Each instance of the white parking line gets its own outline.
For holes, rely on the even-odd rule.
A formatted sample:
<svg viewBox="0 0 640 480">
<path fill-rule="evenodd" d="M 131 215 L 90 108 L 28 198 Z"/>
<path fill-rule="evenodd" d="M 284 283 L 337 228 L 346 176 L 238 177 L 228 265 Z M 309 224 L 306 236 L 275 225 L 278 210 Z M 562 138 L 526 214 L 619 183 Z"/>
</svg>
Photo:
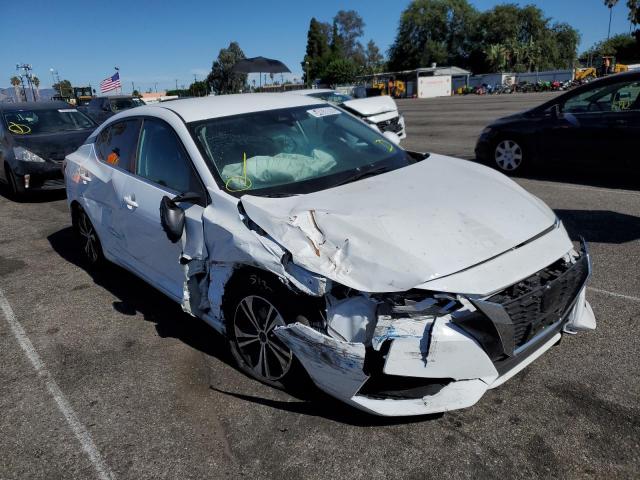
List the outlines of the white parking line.
<svg viewBox="0 0 640 480">
<path fill-rule="evenodd" d="M 68 401 L 37 353 L 22 326 L 17 319 L 11 307 L 2 290 L 0 288 L 0 307 L 13 334 L 34 368 L 39 377 L 43 379 L 47 388 L 53 397 L 60 411 L 65 418 L 69 426 L 80 443 L 83 449 L 88 456 L 101 480 L 114 480 L 115 476 L 105 463 L 86 427 L 82 424 Z"/>
<path fill-rule="evenodd" d="M 593 287 L 587 287 L 588 290 L 612 296 L 619 298 L 621 298 L 632 301 L 639 302 L 640 302 L 640 298 L 638 297 L 621 294 Z"/>
</svg>

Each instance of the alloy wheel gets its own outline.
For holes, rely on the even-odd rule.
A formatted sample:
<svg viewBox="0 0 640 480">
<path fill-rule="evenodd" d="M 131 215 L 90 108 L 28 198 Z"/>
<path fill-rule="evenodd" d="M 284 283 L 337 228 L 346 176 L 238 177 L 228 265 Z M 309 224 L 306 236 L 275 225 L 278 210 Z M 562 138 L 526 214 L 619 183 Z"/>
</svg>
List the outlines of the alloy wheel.
<svg viewBox="0 0 640 480">
<path fill-rule="evenodd" d="M 266 299 L 255 295 L 249 295 L 241 299 L 236 308 L 233 321 L 234 332 L 237 349 L 246 365 L 259 377 L 271 381 L 276 381 L 284 377 L 290 369 L 292 362 L 292 353 L 275 335 L 273 331 L 276 326 L 282 326 L 286 325 L 282 316 L 275 306 Z"/>
<path fill-rule="evenodd" d="M 504 140 L 499 142 L 495 150 L 495 162 L 503 171 L 513 171 L 517 169 L 521 166 L 523 159 L 523 150 L 515 141 L 509 140 Z"/>
<path fill-rule="evenodd" d="M 78 231 L 80 235 L 83 251 L 90 263 L 95 264 L 99 259 L 99 248 L 97 236 L 95 230 L 86 213 L 81 212 L 78 221 Z"/>
</svg>

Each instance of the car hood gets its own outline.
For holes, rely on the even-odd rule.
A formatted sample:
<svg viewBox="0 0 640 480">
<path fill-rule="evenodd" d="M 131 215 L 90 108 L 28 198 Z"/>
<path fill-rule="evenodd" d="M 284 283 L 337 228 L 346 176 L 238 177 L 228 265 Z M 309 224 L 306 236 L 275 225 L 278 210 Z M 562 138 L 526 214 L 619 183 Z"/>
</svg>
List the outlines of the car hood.
<svg viewBox="0 0 640 480">
<path fill-rule="evenodd" d="M 378 97 L 373 97 L 361 99 L 357 99 L 346 101 L 342 105 L 359 114 L 366 117 L 394 111 L 397 111 L 397 106 L 394 100 L 388 96 L 380 96 Z"/>
<path fill-rule="evenodd" d="M 64 160 L 65 156 L 77 150 L 84 142 L 88 136 L 92 133 L 92 129 L 61 132 L 35 135 L 13 136 L 13 142 L 15 146 L 20 146 L 34 153 L 42 158 L 56 161 L 60 161 Z"/>
<path fill-rule="evenodd" d="M 284 198 L 270 198 L 245 195 L 240 200 L 248 216 L 277 242 L 290 252 L 296 264 L 352 288 L 369 292 L 387 292 L 408 290 L 428 281 L 466 269 L 510 250 L 554 225 L 555 215 L 550 209 L 511 180 L 495 171 L 471 162 L 433 154 L 424 161 L 390 172 L 319 192 Z"/>
</svg>

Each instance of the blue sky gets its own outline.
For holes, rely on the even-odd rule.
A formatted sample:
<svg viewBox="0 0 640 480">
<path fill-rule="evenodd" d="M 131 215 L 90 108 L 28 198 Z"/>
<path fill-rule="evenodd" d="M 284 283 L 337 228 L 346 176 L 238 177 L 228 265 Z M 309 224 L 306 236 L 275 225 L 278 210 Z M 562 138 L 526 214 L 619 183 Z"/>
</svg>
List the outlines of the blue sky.
<svg viewBox="0 0 640 480">
<path fill-rule="evenodd" d="M 28 2 L 3 2 L 0 11 L 0 86 L 7 86 L 18 62 L 32 64 L 44 87 L 51 85 L 50 67 L 58 70 L 61 78 L 69 78 L 75 86 L 90 83 L 95 87 L 101 80 L 113 73 L 113 66 L 119 65 L 125 91 L 131 91 L 131 81 L 142 91 L 152 88 L 164 89 L 191 83 L 195 73 L 200 80 L 207 74 L 219 50 L 233 40 L 237 40 L 247 56 L 263 56 L 281 59 L 292 70 L 294 78 L 301 76 L 300 62 L 304 56 L 307 29 L 311 16 L 329 22 L 339 9 L 356 9 L 366 22 L 364 42 L 373 39 L 385 52 L 393 41 L 401 12 L 410 0 L 313 0 L 170 1 L 111 0 L 105 2 L 61 0 L 32 0 Z M 607 35 L 608 13 L 601 0 L 530 0 L 511 3 L 536 4 L 553 20 L 568 22 L 582 33 L 581 51 Z M 621 0 L 614 10 L 612 33 L 629 32 L 625 1 Z M 470 0 L 478 9 L 484 10 L 502 2 L 494 0 Z"/>
</svg>

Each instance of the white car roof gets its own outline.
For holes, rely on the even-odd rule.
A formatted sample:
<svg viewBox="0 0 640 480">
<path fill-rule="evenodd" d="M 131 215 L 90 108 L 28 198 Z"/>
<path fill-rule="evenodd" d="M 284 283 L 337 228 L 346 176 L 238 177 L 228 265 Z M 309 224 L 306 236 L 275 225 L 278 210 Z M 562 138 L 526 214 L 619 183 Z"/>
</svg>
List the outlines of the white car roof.
<svg viewBox="0 0 640 480">
<path fill-rule="evenodd" d="M 335 92 L 335 90 L 331 89 L 302 89 L 298 90 L 292 90 L 285 93 L 289 93 L 302 96 L 319 93 L 326 93 Z"/>
<path fill-rule="evenodd" d="M 315 105 L 319 103 L 318 99 L 306 98 L 302 96 L 291 96 L 278 93 L 250 93 L 240 94 L 213 96 L 182 99 L 151 105 L 147 108 L 162 108 L 170 110 L 179 115 L 186 123 L 214 118 L 261 111 Z"/>
</svg>

